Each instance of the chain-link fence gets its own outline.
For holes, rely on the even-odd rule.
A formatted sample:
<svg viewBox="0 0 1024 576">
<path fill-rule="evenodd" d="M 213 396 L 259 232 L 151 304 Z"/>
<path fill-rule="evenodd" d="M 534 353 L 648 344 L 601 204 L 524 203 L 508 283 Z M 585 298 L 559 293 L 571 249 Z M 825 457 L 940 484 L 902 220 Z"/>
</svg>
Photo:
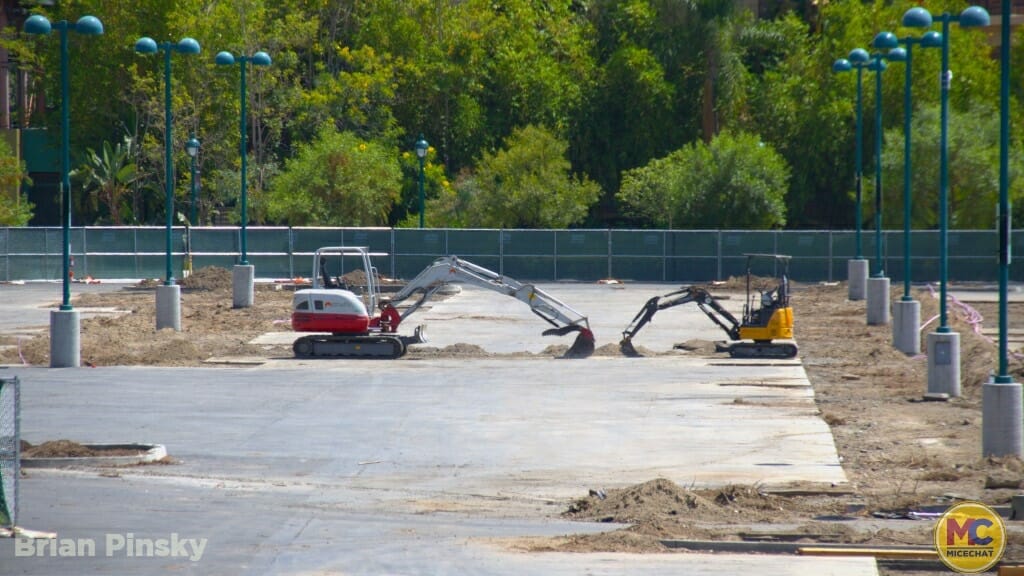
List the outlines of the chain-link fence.
<svg viewBox="0 0 1024 576">
<path fill-rule="evenodd" d="M 809 282 L 846 280 L 847 260 L 855 256 L 854 231 L 803 230 L 541 230 L 284 227 L 247 227 L 247 258 L 258 277 L 279 279 L 312 276 L 312 254 L 323 246 L 365 246 L 377 254 L 372 263 L 381 273 L 394 278 L 412 278 L 439 256 L 455 255 L 509 277 L 527 281 L 594 281 L 606 278 L 650 282 L 708 282 L 745 274 L 746 253 L 780 253 L 792 256 L 790 274 L 794 280 Z M 71 267 L 74 279 L 126 279 L 163 278 L 167 267 L 167 229 L 160 227 L 82 227 L 70 229 Z M 59 280 L 64 266 L 61 228 L 0 228 L 0 280 Z M 178 227 L 171 230 L 171 270 L 178 279 L 185 270 L 213 266 L 229 268 L 240 261 L 241 229 L 236 227 Z M 998 234 L 993 230 L 954 230 L 948 234 L 948 275 L 952 281 L 998 281 Z M 939 275 L 939 232 L 922 230 L 911 232 L 911 275 L 913 282 L 937 282 Z M 882 231 L 883 271 L 896 282 L 903 281 L 903 231 Z M 875 259 L 877 238 L 873 232 L 862 234 L 862 258 Z M 1024 234 L 1012 235 L 1012 252 L 1024 251 Z M 1024 281 L 1024 267 L 1010 267 L 1012 281 Z"/>
<path fill-rule="evenodd" d="M 0 378 L 0 527 L 12 528 L 16 525 L 18 508 L 18 488 L 20 472 L 20 436 L 19 419 L 20 415 L 19 382 L 17 378 L 9 379 Z"/>
</svg>

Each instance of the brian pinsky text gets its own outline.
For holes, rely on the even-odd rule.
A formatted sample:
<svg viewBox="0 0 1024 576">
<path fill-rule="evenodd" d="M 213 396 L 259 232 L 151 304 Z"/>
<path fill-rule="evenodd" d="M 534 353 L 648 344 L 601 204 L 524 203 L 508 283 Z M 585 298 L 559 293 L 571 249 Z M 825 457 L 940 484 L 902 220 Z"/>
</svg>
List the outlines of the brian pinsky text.
<svg viewBox="0 0 1024 576">
<path fill-rule="evenodd" d="M 15 557 L 93 557 L 97 556 L 139 558 L 186 558 L 194 563 L 201 560 L 207 544 L 207 538 L 183 538 L 177 533 L 171 533 L 167 538 L 150 538 L 138 537 L 130 533 L 108 533 L 102 538 L 71 538 L 37 539 L 15 538 Z"/>
</svg>

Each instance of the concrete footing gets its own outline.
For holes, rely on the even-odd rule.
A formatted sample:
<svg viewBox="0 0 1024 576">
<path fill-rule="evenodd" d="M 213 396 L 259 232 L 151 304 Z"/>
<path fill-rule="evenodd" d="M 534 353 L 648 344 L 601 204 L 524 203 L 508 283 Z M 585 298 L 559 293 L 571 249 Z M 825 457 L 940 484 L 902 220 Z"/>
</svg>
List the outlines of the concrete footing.
<svg viewBox="0 0 1024 576">
<path fill-rule="evenodd" d="M 80 340 L 80 316 L 78 310 L 53 310 L 50 314 L 50 368 L 73 367 L 79 367 L 81 363 Z"/>
<path fill-rule="evenodd" d="M 892 307 L 893 319 L 893 344 L 896 349 L 908 355 L 918 355 L 921 351 L 920 324 L 920 301 L 900 299 L 894 302 Z"/>
<path fill-rule="evenodd" d="M 890 321 L 890 279 L 886 277 L 872 277 L 867 280 L 866 320 L 868 325 L 887 325 Z"/>
<path fill-rule="evenodd" d="M 848 262 L 848 299 L 852 301 L 864 300 L 866 297 L 868 273 L 868 260 L 864 259 L 850 259 Z"/>
<path fill-rule="evenodd" d="M 950 397 L 959 397 L 961 393 L 960 378 L 960 338 L 958 333 L 950 332 L 933 332 L 928 334 L 926 339 L 927 349 L 927 393 L 932 394 L 946 394 Z"/>
<path fill-rule="evenodd" d="M 1011 456 L 1020 458 L 1024 449 L 1024 420 L 1022 420 L 1022 387 L 1020 383 L 1011 382 L 1005 383 L 996 382 L 993 377 L 983 385 L 982 456 Z"/>
<path fill-rule="evenodd" d="M 237 265 L 233 267 L 232 276 L 233 282 L 232 291 L 234 308 L 244 308 L 251 307 L 254 302 L 254 265 Z"/>
<path fill-rule="evenodd" d="M 180 285 L 157 285 L 156 296 L 156 330 L 170 328 L 176 331 L 181 331 Z"/>
</svg>

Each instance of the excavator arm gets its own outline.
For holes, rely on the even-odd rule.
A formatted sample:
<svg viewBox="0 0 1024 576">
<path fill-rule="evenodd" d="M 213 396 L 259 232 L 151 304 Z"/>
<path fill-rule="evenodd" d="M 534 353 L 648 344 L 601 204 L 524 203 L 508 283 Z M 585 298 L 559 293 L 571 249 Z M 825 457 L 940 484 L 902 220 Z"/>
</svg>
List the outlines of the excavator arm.
<svg viewBox="0 0 1024 576">
<path fill-rule="evenodd" d="M 591 355 L 594 350 L 594 339 L 587 317 L 535 286 L 521 283 L 455 256 L 445 256 L 436 260 L 408 283 L 404 288 L 392 296 L 390 300 L 382 303 L 382 316 L 390 319 L 388 330 L 395 330 L 404 319 L 417 310 L 440 288 L 451 283 L 467 284 L 491 290 L 517 299 L 527 304 L 533 312 L 554 327 L 543 332 L 543 335 L 565 335 L 571 332 L 579 332 L 574 343 L 563 357 L 568 358 L 583 358 Z M 395 304 L 405 301 L 417 293 L 419 298 L 399 314 L 395 308 Z"/>
<path fill-rule="evenodd" d="M 649 299 L 623 332 L 623 337 L 620 343 L 620 351 L 627 356 L 640 356 L 631 342 L 638 331 L 651 321 L 653 317 L 658 311 L 693 302 L 717 325 L 722 328 L 731 339 L 738 340 L 739 336 L 740 322 L 730 312 L 720 305 L 714 297 L 704 289 L 695 287 L 687 287 L 661 296 L 656 296 Z"/>
</svg>

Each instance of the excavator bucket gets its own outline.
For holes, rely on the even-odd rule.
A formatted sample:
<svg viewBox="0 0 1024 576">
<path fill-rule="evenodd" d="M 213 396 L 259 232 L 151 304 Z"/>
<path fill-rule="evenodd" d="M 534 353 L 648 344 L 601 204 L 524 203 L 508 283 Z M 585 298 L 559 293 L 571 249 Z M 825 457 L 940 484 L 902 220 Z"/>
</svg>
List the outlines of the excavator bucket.
<svg viewBox="0 0 1024 576">
<path fill-rule="evenodd" d="M 630 339 L 625 338 L 619 342 L 620 351 L 624 356 L 631 357 L 640 357 L 641 355 L 635 348 L 632 343 Z"/>
<path fill-rule="evenodd" d="M 574 331 L 579 332 L 574 342 L 566 352 L 560 357 L 568 359 L 586 358 L 592 355 L 595 349 L 595 339 L 592 331 L 587 328 L 577 325 L 567 325 L 567 326 L 545 330 L 541 335 L 555 335 L 562 336 Z"/>
</svg>

